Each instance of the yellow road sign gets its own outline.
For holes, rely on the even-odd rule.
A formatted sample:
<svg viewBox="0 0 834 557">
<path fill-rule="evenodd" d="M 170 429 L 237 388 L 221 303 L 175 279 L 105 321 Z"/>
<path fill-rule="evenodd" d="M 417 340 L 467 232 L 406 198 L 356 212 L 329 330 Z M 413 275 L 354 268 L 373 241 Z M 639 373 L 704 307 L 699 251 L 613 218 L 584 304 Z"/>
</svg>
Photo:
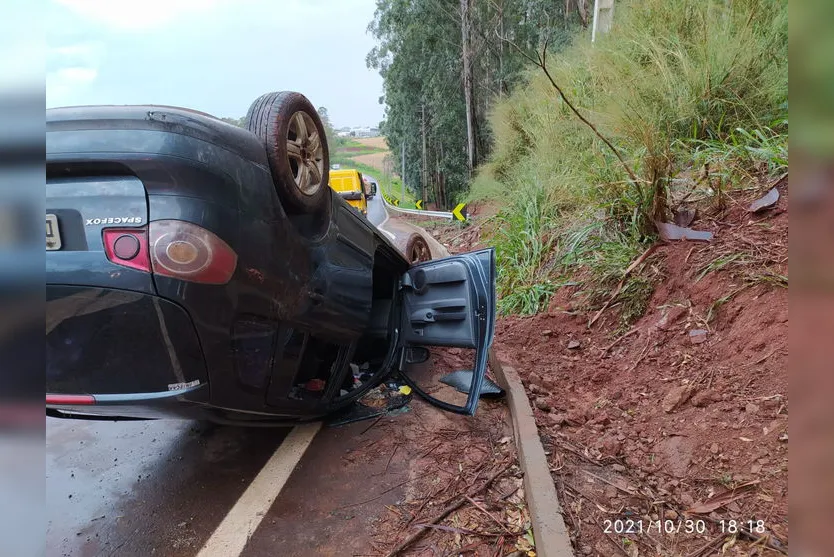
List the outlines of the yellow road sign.
<svg viewBox="0 0 834 557">
<path fill-rule="evenodd" d="M 422 199 L 418 199 L 415 204 L 417 209 L 420 210 L 422 210 Z"/>
<path fill-rule="evenodd" d="M 465 221 L 467 217 L 464 203 L 460 203 L 453 209 L 452 213 L 454 217 L 461 221 Z"/>
</svg>

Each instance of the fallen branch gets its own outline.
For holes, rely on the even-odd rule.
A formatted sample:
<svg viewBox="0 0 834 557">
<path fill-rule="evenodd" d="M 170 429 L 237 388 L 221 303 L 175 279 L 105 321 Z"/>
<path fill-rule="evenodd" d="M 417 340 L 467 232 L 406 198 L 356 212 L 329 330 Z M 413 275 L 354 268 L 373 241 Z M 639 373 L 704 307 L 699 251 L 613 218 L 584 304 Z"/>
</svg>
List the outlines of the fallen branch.
<svg viewBox="0 0 834 557">
<path fill-rule="evenodd" d="M 621 279 L 612 295 L 590 321 L 587 328 L 590 328 L 597 321 L 602 314 L 610 305 L 614 301 L 621 291 L 625 283 L 625 281 L 632 271 L 644 262 L 657 248 L 659 244 L 653 244 L 636 259 L 634 260 L 624 272 Z"/>
<path fill-rule="evenodd" d="M 772 356 L 776 353 L 781 351 L 784 348 L 780 347 L 777 347 L 753 363 L 752 366 L 755 366 L 760 364 Z"/>
<path fill-rule="evenodd" d="M 469 496 L 467 494 L 465 497 L 467 501 L 493 521 L 500 527 L 508 534 L 514 536 L 519 535 L 519 533 L 513 532 L 510 530 L 502 523 L 492 514 L 476 501 Z"/>
<path fill-rule="evenodd" d="M 648 335 L 647 341 L 645 346 L 635 361 L 630 367 L 627 371 L 627 373 L 630 373 L 636 369 L 645 357 L 648 352 L 649 346 L 652 339 L 652 335 Z"/>
<path fill-rule="evenodd" d="M 456 502 L 448 506 L 430 521 L 422 525 L 422 528 L 407 538 L 395 548 L 386 555 L 386 557 L 393 557 L 399 554 L 423 536 L 428 529 L 427 525 L 437 524 L 466 503 L 468 498 L 472 497 L 479 494 L 485 490 L 497 479 L 506 473 L 513 464 L 508 464 L 490 477 L 479 487 L 471 490 Z"/>
<path fill-rule="evenodd" d="M 699 548 L 692 552 L 686 555 L 685 557 L 700 557 L 707 552 L 715 549 L 722 544 L 724 540 L 724 536 L 718 536 Z"/>
<path fill-rule="evenodd" d="M 500 537 L 504 535 L 503 533 L 482 532 L 474 530 L 447 526 L 434 524 L 417 524 L 416 527 L 423 528 L 437 529 L 438 530 L 467 535 L 472 535 L 486 537 Z"/>
<path fill-rule="evenodd" d="M 501 36 L 496 32 L 498 38 L 506 42 L 521 54 L 525 58 L 530 61 L 542 70 L 552 86 L 559 94 L 562 100 L 575 115 L 579 119 L 592 130 L 595 135 L 612 151 L 619 161 L 633 183 L 637 184 L 640 180 L 628 165 L 619 151 L 597 128 L 594 124 L 584 117 L 568 98 L 565 94 L 562 89 L 555 81 L 546 66 L 547 42 L 546 40 L 541 53 L 536 52 L 536 58 L 531 56 L 517 45 L 511 40 Z"/>
<path fill-rule="evenodd" d="M 583 470 L 586 474 L 597 480 L 602 482 L 630 496 L 636 495 L 636 490 L 630 490 L 614 483 L 602 477 L 592 473 L 586 470 Z"/>
<path fill-rule="evenodd" d="M 736 535 L 747 539 L 755 544 L 760 544 L 788 556 L 788 549 L 783 543 L 781 539 L 773 533 L 769 533 L 762 535 L 755 533 L 749 529 L 740 526 Z M 708 516 L 699 516 L 699 518 L 717 525 L 721 521 Z"/>
<path fill-rule="evenodd" d="M 497 214 L 489 217 L 474 225 L 467 227 L 464 231 L 449 239 L 448 242 L 450 243 L 459 238 L 468 232 L 476 230 L 488 222 L 498 216 Z"/>
<path fill-rule="evenodd" d="M 613 342 L 602 349 L 603 352 L 607 352 L 621 341 L 635 333 L 639 332 L 641 328 L 635 327 L 629 331 L 618 338 Z"/>
<path fill-rule="evenodd" d="M 341 506 L 334 509 L 331 512 L 362 505 L 375 501 L 379 499 L 386 494 L 398 488 L 436 472 L 436 469 L 432 469 L 422 475 L 403 481 L 383 491 L 373 498 L 360 502 Z"/>
</svg>

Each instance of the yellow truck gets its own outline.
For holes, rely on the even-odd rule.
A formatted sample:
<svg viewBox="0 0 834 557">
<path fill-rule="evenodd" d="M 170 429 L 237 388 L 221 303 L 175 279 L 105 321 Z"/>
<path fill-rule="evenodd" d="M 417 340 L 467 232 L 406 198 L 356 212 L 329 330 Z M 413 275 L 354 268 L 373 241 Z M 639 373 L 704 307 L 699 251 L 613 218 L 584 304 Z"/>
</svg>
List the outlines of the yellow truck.
<svg viewBox="0 0 834 557">
<path fill-rule="evenodd" d="M 335 191 L 352 206 L 354 207 L 364 215 L 367 216 L 367 197 L 363 185 L 363 179 L 362 175 L 358 170 L 352 169 L 332 169 L 329 174 L 329 185 Z"/>
</svg>

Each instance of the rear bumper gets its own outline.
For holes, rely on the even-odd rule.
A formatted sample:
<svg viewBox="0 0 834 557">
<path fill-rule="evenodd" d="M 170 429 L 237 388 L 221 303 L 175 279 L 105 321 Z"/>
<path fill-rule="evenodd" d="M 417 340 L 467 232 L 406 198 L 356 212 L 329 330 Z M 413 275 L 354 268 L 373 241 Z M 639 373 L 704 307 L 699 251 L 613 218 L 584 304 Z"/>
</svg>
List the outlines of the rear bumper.
<svg viewBox="0 0 834 557">
<path fill-rule="evenodd" d="M 205 362 L 195 329 L 186 311 L 172 302 L 145 293 L 92 287 L 47 285 L 46 324 L 46 402 L 48 408 L 83 411 L 83 413 L 111 415 L 135 415 L 138 409 L 156 409 L 185 402 L 202 402 L 208 400 L 208 383 Z"/>
<path fill-rule="evenodd" d="M 171 417 L 202 417 L 202 409 L 188 403 L 189 397 L 193 397 L 199 389 L 207 390 L 207 383 L 193 385 L 173 391 L 145 393 L 104 394 L 92 395 L 65 395 L 46 392 L 46 406 L 48 413 L 56 417 L 121 417 L 146 419 L 153 419 Z"/>
</svg>

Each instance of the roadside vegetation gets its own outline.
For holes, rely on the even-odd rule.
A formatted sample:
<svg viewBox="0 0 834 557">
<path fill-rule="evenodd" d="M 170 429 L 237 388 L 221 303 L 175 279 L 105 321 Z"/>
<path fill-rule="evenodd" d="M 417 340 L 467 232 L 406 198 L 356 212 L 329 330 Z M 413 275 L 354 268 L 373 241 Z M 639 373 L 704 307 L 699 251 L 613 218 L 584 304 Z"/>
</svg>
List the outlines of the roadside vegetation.
<svg viewBox="0 0 834 557">
<path fill-rule="evenodd" d="M 489 156 L 493 133 L 487 121 L 489 111 L 498 98 L 506 95 L 522 79 L 525 68 L 524 59 L 503 40 L 505 36 L 526 48 L 534 48 L 545 38 L 556 48 L 566 44 L 575 28 L 588 25 L 589 0 L 571 0 L 559 2 L 548 0 L 458 0 L 452 3 L 433 0 L 377 0 L 377 9 L 369 30 L 377 40 L 377 46 L 366 56 L 368 66 L 379 71 L 384 80 L 383 99 L 386 107 L 385 118 L 379 126 L 397 160 L 405 153 L 405 183 L 417 197 L 448 211 L 466 196 L 473 172 Z"/>
<path fill-rule="evenodd" d="M 414 208 L 416 200 L 412 191 L 406 189 L 406 195 L 405 199 L 401 199 L 402 194 L 400 178 L 392 175 L 379 168 L 373 167 L 355 160 L 354 157 L 373 152 L 381 152 L 377 150 L 360 152 L 347 150 L 341 147 L 337 147 L 331 154 L 330 158 L 331 164 L 339 164 L 343 168 L 354 168 L 358 170 L 363 174 L 373 176 L 377 180 L 380 190 L 387 196 L 389 200 L 397 200 L 402 208 Z"/>
<path fill-rule="evenodd" d="M 472 183 L 469 200 L 496 200 L 503 204 L 490 242 L 498 247 L 500 308 L 504 313 L 534 313 L 546 307 L 549 297 L 561 284 L 580 282 L 580 296 L 587 309 L 600 306 L 622 278 L 624 269 L 655 239 L 655 221 L 672 219 L 674 209 L 694 201 L 703 214 L 715 214 L 724 209 L 726 193 L 737 188 L 760 187 L 760 182 L 788 171 L 787 68 L 787 2 L 775 0 L 745 0 L 733 2 L 644 0 L 620 4 L 612 31 L 591 43 L 587 32 L 577 33 L 571 46 L 559 54 L 548 53 L 544 68 L 531 64 L 524 82 L 505 98 L 497 101 L 489 114 L 495 149 Z M 636 272 L 628 276 L 618 298 L 624 323 L 642 315 L 658 275 Z M 581 121 L 565 102 L 565 97 L 592 126 Z M 542 53 L 527 49 L 525 54 L 535 61 Z"/>
</svg>

